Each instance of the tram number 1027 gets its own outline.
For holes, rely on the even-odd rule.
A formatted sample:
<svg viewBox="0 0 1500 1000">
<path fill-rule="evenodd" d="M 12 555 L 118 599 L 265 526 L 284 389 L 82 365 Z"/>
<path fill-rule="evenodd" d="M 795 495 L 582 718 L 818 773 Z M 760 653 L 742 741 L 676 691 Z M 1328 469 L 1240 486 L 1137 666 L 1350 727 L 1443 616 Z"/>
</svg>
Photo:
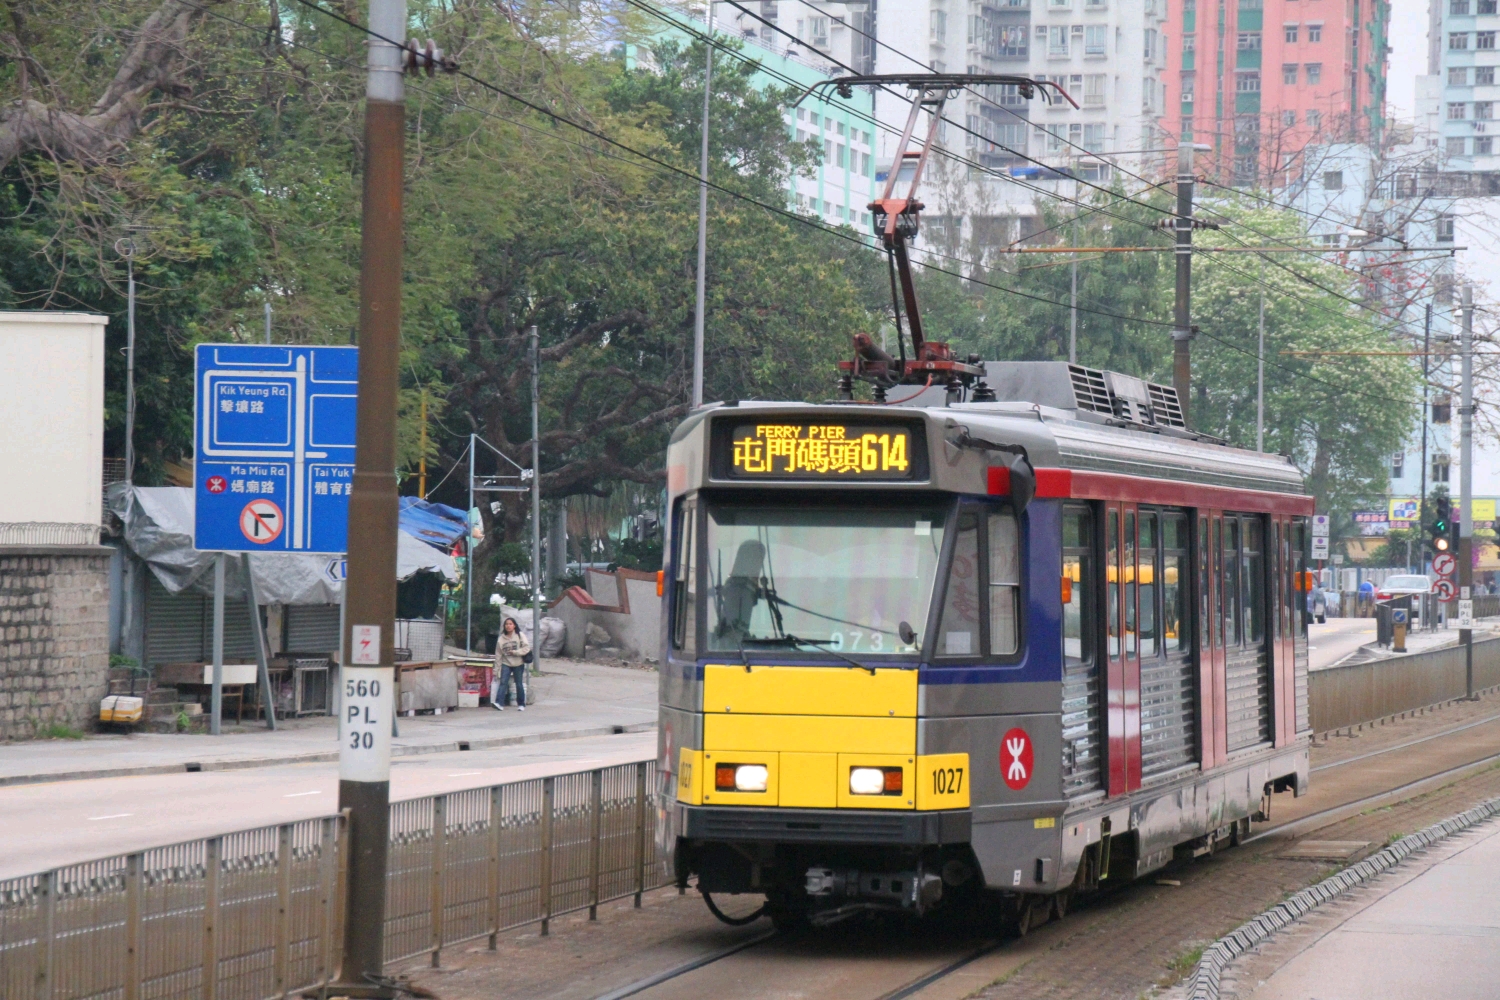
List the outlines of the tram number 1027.
<svg viewBox="0 0 1500 1000">
<path fill-rule="evenodd" d="M 937 768 L 932 772 L 933 782 L 933 793 L 939 795 L 954 795 L 961 794 L 964 775 L 964 768 L 959 767 L 955 768 Z"/>
</svg>

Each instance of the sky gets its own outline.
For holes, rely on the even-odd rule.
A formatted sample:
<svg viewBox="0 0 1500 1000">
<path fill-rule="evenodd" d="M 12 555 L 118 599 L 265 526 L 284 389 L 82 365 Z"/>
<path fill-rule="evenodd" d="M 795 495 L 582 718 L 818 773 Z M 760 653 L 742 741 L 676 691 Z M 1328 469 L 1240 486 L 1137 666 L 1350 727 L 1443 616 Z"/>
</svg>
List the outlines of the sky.
<svg viewBox="0 0 1500 1000">
<path fill-rule="evenodd" d="M 1428 9 L 1427 0 L 1393 0 L 1390 31 L 1393 49 L 1390 55 L 1388 86 L 1388 103 L 1390 116 L 1395 119 L 1411 121 L 1414 113 L 1415 77 L 1427 73 L 1427 29 Z"/>
</svg>

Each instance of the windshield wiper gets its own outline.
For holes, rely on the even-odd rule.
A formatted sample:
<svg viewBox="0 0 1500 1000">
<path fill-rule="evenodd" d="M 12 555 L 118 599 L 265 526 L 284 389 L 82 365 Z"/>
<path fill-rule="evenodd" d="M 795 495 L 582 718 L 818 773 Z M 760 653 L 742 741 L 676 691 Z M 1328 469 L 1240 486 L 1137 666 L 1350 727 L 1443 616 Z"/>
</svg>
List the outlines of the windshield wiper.
<svg viewBox="0 0 1500 1000">
<path fill-rule="evenodd" d="M 798 637 L 790 633 L 777 637 L 741 639 L 742 658 L 745 643 L 774 647 L 795 648 L 802 645 L 818 647 L 857 668 L 867 670 L 873 677 L 876 673 L 876 668 L 859 662 L 832 648 L 830 643 Z"/>
</svg>

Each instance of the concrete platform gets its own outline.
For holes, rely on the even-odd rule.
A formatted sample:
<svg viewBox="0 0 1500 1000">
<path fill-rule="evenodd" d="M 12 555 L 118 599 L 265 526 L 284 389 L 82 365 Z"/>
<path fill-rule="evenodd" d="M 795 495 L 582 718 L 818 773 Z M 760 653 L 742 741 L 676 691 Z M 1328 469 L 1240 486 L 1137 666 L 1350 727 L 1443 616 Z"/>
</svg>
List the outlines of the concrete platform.
<svg viewBox="0 0 1500 1000">
<path fill-rule="evenodd" d="M 1447 839 L 1359 889 L 1320 908 L 1230 967 L 1222 996 L 1250 1000 L 1406 1000 L 1416 997 L 1441 997 L 1445 1000 L 1489 1000 L 1500 995 L 1500 820 L 1491 820 Z"/>
<path fill-rule="evenodd" d="M 528 679 L 528 699 L 535 699 L 525 713 L 484 707 L 399 719 L 399 735 L 393 742 L 393 757 L 459 751 L 461 742 L 476 750 L 528 743 L 654 730 L 657 721 L 657 672 L 553 658 L 542 662 L 540 675 Z M 163 734 L 95 735 L 79 740 L 62 739 L 0 743 L 0 786 L 51 781 L 177 773 L 189 770 L 213 771 L 337 760 L 337 724 L 331 716 L 284 721 L 275 733 L 258 723 L 229 727 L 218 737 L 199 734 Z"/>
</svg>

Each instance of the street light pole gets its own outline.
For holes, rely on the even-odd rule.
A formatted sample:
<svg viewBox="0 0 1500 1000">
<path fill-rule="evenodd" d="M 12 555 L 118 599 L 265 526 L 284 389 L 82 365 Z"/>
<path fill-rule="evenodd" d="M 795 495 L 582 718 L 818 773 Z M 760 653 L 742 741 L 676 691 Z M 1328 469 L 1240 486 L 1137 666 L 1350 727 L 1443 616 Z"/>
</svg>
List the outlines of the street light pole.
<svg viewBox="0 0 1500 1000">
<path fill-rule="evenodd" d="M 713 63 L 713 0 L 708 1 L 708 41 L 705 47 L 704 95 L 701 128 L 700 170 L 697 263 L 695 282 L 695 304 L 692 397 L 692 404 L 695 408 L 703 405 L 704 385 L 704 354 L 706 287 L 706 238 L 709 158 L 709 124 Z"/>
<path fill-rule="evenodd" d="M 127 334 L 126 357 L 127 363 L 126 386 L 125 441 L 125 481 L 128 487 L 133 485 L 133 474 L 135 459 L 133 436 L 135 420 L 136 403 L 134 381 L 135 357 L 135 284 L 133 270 L 133 261 L 137 248 L 133 237 L 125 237 L 115 243 L 116 251 L 125 258 L 127 265 Z"/>
<path fill-rule="evenodd" d="M 1264 397 L 1265 347 L 1264 313 L 1265 299 L 1264 285 L 1261 284 L 1258 311 L 1257 390 L 1257 449 L 1258 453 L 1264 453 Z M 1260 258 L 1258 280 L 1263 279 L 1264 258 Z"/>
<path fill-rule="evenodd" d="M 1422 391 L 1423 395 L 1421 420 L 1422 424 L 1421 459 L 1418 517 L 1418 536 L 1425 530 L 1425 509 L 1427 486 L 1429 395 L 1428 377 L 1429 370 L 1432 311 L 1432 305 L 1429 300 L 1424 309 L 1424 336 L 1422 360 Z M 1421 572 L 1426 560 L 1420 551 L 1415 572 Z M 1411 568 L 1412 562 L 1408 554 L 1407 565 Z"/>
<path fill-rule="evenodd" d="M 390 746 L 395 710 L 394 636 L 398 497 L 395 469 L 402 282 L 404 115 L 403 52 L 407 17 L 406 0 L 369 0 L 360 293 L 356 466 L 349 508 L 344 654 L 341 678 L 339 807 L 349 815 L 344 942 L 338 983 L 328 985 L 327 994 L 359 998 L 389 998 L 395 993 L 384 977 L 383 951 L 389 811 Z"/>
<path fill-rule="evenodd" d="M 539 652 L 541 595 L 540 522 L 539 412 L 539 329 L 534 325 L 530 328 L 532 453 L 531 457 L 532 541 L 532 630 L 533 664 L 539 670 Z"/>
<path fill-rule="evenodd" d="M 1460 496 L 1458 561 L 1460 600 L 1472 601 L 1473 570 L 1472 455 L 1473 396 L 1472 391 L 1472 340 L 1473 306 L 1472 285 L 1465 284 L 1463 291 L 1462 340 L 1461 349 L 1460 462 Z M 1469 699 L 1474 699 L 1473 642 L 1472 628 L 1460 628 L 1459 640 L 1465 650 L 1466 693 Z"/>
</svg>

